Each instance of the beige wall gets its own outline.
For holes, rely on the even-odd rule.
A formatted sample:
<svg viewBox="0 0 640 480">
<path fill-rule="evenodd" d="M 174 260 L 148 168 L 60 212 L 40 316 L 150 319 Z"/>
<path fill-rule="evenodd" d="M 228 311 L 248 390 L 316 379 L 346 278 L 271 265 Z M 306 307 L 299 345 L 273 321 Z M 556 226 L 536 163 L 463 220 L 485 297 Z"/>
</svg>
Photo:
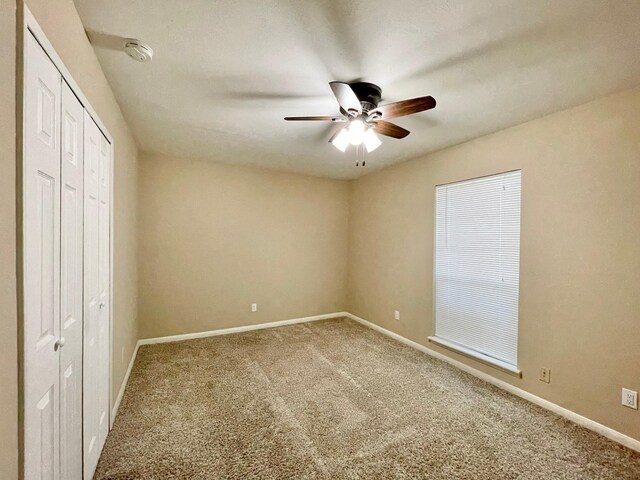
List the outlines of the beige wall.
<svg viewBox="0 0 640 480">
<path fill-rule="evenodd" d="M 143 154 L 141 160 L 139 191 L 140 217 L 140 337 L 144 338 L 240 326 L 343 311 L 346 300 L 346 281 L 349 186 L 347 182 L 253 168 L 215 164 L 204 161 L 157 157 Z M 257 313 L 250 312 L 251 302 L 259 304 Z"/>
<path fill-rule="evenodd" d="M 72 0 L 28 0 L 26 3 L 75 80 L 113 137 L 114 141 L 114 196 L 113 200 L 114 218 L 114 302 L 112 403 L 118 393 L 137 340 L 137 271 L 136 267 L 137 223 L 137 148 L 87 37 Z"/>
<path fill-rule="evenodd" d="M 16 163 L 16 118 L 15 114 L 16 86 L 16 0 L 0 0 L 0 86 L 0 184 L 0 366 L 0 386 L 0 440 L 0 477 L 9 479 L 18 477 L 18 357 L 16 279 L 16 194 L 15 185 Z"/>
<path fill-rule="evenodd" d="M 640 146 L 640 88 L 598 100 L 363 177 L 353 184 L 350 224 L 349 277 L 349 311 L 379 325 L 630 436 L 640 440 L 640 412 L 621 406 L 621 387 L 640 391 Z M 522 169 L 521 249 L 519 339 L 519 364 L 524 376 L 519 379 L 428 343 L 427 337 L 434 333 L 432 293 L 434 201 L 435 185 L 514 169 Z M 540 366 L 552 368 L 551 384 L 541 383 L 537 377 Z M 401 311 L 401 321 L 392 319 L 395 308 Z"/>
</svg>

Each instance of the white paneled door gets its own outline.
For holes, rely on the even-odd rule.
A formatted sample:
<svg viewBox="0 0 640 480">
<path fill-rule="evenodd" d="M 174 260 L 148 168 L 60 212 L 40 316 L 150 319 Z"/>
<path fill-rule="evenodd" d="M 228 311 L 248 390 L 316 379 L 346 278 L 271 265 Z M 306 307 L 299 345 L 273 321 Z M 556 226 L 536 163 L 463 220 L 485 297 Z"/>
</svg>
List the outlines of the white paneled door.
<svg viewBox="0 0 640 480">
<path fill-rule="evenodd" d="M 60 479 L 59 449 L 60 389 L 60 234 L 60 195 L 61 189 L 60 136 L 61 76 L 34 38 L 29 35 L 25 45 L 25 135 L 23 192 L 24 318 L 24 399 L 25 475 L 26 479 Z"/>
<path fill-rule="evenodd" d="M 24 349 L 24 467 L 26 479 L 77 480 L 92 478 L 109 430 L 111 259 L 110 242 L 112 146 L 67 82 L 31 31 L 26 31 L 25 38 L 24 101 L 23 223 Z"/>
<path fill-rule="evenodd" d="M 111 146 L 103 134 L 98 130 L 100 141 L 99 174 L 99 249 L 98 256 L 99 260 L 98 273 L 99 299 L 98 332 L 99 358 L 99 368 L 97 372 L 99 376 L 99 445 L 101 451 L 109 431 L 109 412 L 110 402 L 109 398 L 110 386 L 110 295 L 110 217 L 111 163 Z"/>
<path fill-rule="evenodd" d="M 84 279 L 84 309 L 85 315 L 84 346 L 84 364 L 86 373 L 84 377 L 84 452 L 85 478 L 91 478 L 96 466 L 109 429 L 109 338 L 110 334 L 109 321 L 110 266 L 109 255 L 110 241 L 109 234 L 110 152 L 108 143 L 90 116 L 85 112 L 84 144 L 85 148 L 84 191 L 85 272 Z"/>
<path fill-rule="evenodd" d="M 64 347 L 60 349 L 60 437 L 61 479 L 82 480 L 82 409 L 83 301 L 83 182 L 83 139 L 84 109 L 64 80 L 62 83 L 61 152 L 61 305 L 60 334 Z"/>
</svg>

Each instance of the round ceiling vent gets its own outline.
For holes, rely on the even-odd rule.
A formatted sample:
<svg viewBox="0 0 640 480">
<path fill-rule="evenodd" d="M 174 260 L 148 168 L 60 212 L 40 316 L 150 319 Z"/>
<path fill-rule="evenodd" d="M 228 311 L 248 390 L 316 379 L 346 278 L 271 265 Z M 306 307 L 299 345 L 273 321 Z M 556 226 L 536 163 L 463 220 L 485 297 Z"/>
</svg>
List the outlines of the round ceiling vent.
<svg viewBox="0 0 640 480">
<path fill-rule="evenodd" d="M 139 62 L 147 62 L 151 61 L 154 53 L 152 48 L 148 45 L 136 39 L 130 39 L 126 41 L 124 50 L 130 57 Z"/>
</svg>

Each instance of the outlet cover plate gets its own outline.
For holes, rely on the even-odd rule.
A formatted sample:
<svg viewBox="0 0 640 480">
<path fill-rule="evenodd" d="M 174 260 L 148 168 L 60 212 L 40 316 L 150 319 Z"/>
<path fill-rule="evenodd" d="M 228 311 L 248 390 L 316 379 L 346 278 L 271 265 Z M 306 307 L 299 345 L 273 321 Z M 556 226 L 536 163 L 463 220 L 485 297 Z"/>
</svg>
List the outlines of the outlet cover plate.
<svg viewBox="0 0 640 480">
<path fill-rule="evenodd" d="M 637 392 L 629 389 L 623 388 L 622 391 L 622 405 L 634 409 L 638 410 Z"/>
<path fill-rule="evenodd" d="M 551 369 L 543 367 L 540 370 L 539 376 L 539 380 L 545 383 L 550 383 L 550 381 Z"/>
</svg>

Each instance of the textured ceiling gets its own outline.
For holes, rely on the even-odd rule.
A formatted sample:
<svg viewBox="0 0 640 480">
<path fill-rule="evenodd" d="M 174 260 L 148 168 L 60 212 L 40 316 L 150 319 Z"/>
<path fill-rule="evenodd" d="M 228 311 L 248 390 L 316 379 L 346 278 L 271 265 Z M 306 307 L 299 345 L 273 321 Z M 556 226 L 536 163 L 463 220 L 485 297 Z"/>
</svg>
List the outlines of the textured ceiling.
<svg viewBox="0 0 640 480">
<path fill-rule="evenodd" d="M 141 150 L 186 157 L 200 157 L 222 162 L 254 165 L 339 178 L 350 178 L 563 109 L 612 92 L 640 84 L 640 0 L 571 0 L 413 1 L 209 0 L 112 0 L 105 2 L 74 0 L 101 63 Z M 438 101 L 437 109 L 395 120 L 413 133 L 401 141 L 384 137 L 382 147 L 367 156 L 367 167 L 356 167 L 354 149 L 342 153 L 326 142 L 336 125 L 284 122 L 284 116 L 337 114 L 338 109 L 327 82 L 334 80 L 351 81 L 359 78 L 382 86 L 383 103 L 430 94 Z M 119 50 L 120 37 L 135 37 L 149 43 L 156 52 L 150 64 L 136 63 Z"/>
</svg>

